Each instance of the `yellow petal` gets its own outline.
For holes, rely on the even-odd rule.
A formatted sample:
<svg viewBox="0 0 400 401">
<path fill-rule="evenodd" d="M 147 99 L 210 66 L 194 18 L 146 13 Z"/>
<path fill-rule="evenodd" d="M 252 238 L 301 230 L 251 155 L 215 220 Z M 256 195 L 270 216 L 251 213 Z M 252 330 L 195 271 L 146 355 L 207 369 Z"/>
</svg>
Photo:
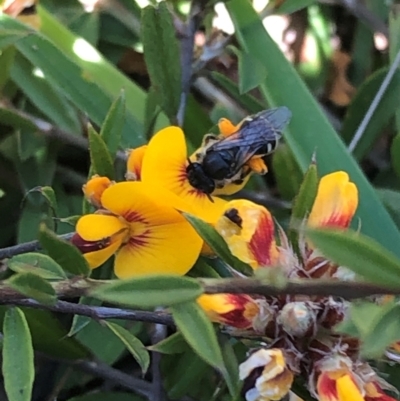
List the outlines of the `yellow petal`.
<svg viewBox="0 0 400 401">
<path fill-rule="evenodd" d="M 335 227 L 340 227 L 347 228 L 351 220 L 354 215 L 358 205 L 358 190 L 355 184 L 349 181 L 349 177 L 347 173 L 342 171 L 338 171 L 327 175 L 321 178 L 318 189 L 317 195 L 308 220 L 308 225 L 314 227 L 330 226 Z"/>
<path fill-rule="evenodd" d="M 175 221 L 178 214 L 174 209 L 186 212 L 193 213 L 191 206 L 185 202 L 172 192 L 156 185 L 142 182 L 120 182 L 108 188 L 104 193 L 101 200 L 103 207 L 116 215 L 124 217 L 128 221 L 132 221 L 132 215 L 137 214 L 150 220 L 155 216 L 165 222 Z"/>
<path fill-rule="evenodd" d="M 90 214 L 82 217 L 79 220 L 76 227 L 76 231 L 80 238 L 78 241 L 72 241 L 82 252 L 89 265 L 93 269 L 98 267 L 108 259 L 118 250 L 126 236 L 128 229 L 127 225 L 120 221 L 117 217 L 105 215 Z M 89 251 L 93 249 L 96 251 Z"/>
<path fill-rule="evenodd" d="M 144 157 L 142 168 L 142 182 L 148 183 L 157 188 L 163 187 L 177 195 L 186 203 L 191 206 L 192 212 L 197 216 L 209 222 L 215 222 L 221 213 L 226 201 L 218 198 L 213 198 L 214 202 L 211 202 L 205 194 L 192 187 L 189 183 L 186 172 L 187 162 L 187 153 L 185 140 L 183 132 L 179 127 L 172 126 L 159 131 L 150 141 Z"/>
<path fill-rule="evenodd" d="M 201 239 L 187 221 L 177 212 L 172 210 L 170 217 L 175 213 L 175 222 L 168 222 L 164 216 L 162 211 L 158 211 L 158 215 L 154 214 L 153 220 L 149 221 L 147 232 L 143 235 L 136 238 L 133 236 L 129 242 L 120 249 L 116 256 L 114 268 L 116 275 L 120 278 L 126 278 L 143 275 L 154 274 L 174 274 L 183 275 L 187 273 L 198 258 L 202 243 Z"/>
<path fill-rule="evenodd" d="M 101 207 L 101 197 L 105 189 L 112 185 L 112 181 L 107 177 L 95 175 L 83 186 L 83 191 L 86 199 L 96 207 L 99 208 Z"/>
<path fill-rule="evenodd" d="M 338 401 L 364 401 L 364 398 L 361 393 L 359 389 L 353 380 L 349 375 L 345 375 L 336 380 L 336 384 L 338 396 Z"/>
<path fill-rule="evenodd" d="M 218 127 L 220 132 L 223 136 L 227 137 L 238 131 L 240 127 L 241 123 L 234 125 L 229 119 L 225 118 L 221 118 L 218 122 Z"/>
<path fill-rule="evenodd" d="M 126 179 L 135 181 L 141 179 L 141 175 L 142 165 L 145 153 L 147 149 L 147 145 L 143 145 L 143 146 L 133 149 L 130 151 L 127 162 L 127 168 Z"/>
</svg>

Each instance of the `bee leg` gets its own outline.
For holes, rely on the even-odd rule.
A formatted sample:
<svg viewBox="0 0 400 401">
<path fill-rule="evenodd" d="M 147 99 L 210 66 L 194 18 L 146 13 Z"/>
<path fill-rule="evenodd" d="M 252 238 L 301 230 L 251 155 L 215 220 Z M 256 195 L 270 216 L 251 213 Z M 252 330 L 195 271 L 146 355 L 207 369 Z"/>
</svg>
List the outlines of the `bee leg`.
<svg viewBox="0 0 400 401">
<path fill-rule="evenodd" d="M 221 134 L 222 135 L 225 137 L 227 137 L 238 131 L 240 124 L 236 125 L 235 125 L 229 120 L 225 118 L 221 118 L 218 123 L 218 127 Z"/>
<path fill-rule="evenodd" d="M 204 147 L 209 145 L 213 142 L 215 142 L 219 141 L 219 140 L 218 136 L 210 133 L 208 134 L 206 134 L 203 138 L 201 147 Z"/>
<path fill-rule="evenodd" d="M 268 172 L 268 168 L 265 163 L 263 159 L 260 157 L 252 157 L 247 164 L 250 168 L 253 171 L 258 174 L 263 175 L 267 173 Z"/>
</svg>

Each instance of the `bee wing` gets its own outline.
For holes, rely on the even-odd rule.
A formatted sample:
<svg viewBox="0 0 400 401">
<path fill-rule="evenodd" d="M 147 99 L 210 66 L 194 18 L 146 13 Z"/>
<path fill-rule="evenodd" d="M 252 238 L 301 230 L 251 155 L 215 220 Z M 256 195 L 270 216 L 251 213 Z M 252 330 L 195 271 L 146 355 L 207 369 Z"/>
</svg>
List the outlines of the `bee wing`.
<svg viewBox="0 0 400 401">
<path fill-rule="evenodd" d="M 289 110 L 285 107 L 281 107 L 279 108 L 266 110 L 245 119 L 242 123 L 239 130 L 235 133 L 213 144 L 210 148 L 215 151 L 228 150 L 239 147 L 259 148 L 266 145 L 270 141 L 275 141 L 279 139 L 282 131 L 290 120 L 291 114 Z"/>
</svg>

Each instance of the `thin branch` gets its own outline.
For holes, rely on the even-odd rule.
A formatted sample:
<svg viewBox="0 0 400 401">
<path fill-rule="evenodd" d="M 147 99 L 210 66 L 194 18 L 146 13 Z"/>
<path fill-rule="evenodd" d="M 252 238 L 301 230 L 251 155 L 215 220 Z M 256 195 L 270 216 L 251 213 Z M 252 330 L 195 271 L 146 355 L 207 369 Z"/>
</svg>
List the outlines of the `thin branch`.
<svg viewBox="0 0 400 401">
<path fill-rule="evenodd" d="M 188 95 L 190 90 L 192 74 L 192 67 L 195 39 L 195 35 L 199 27 L 202 17 L 202 13 L 205 3 L 203 0 L 192 0 L 190 13 L 185 35 L 184 36 L 181 41 L 181 63 L 182 85 L 181 97 L 178 111 L 176 116 L 178 125 L 182 126 L 183 124 L 187 101 Z"/>
<path fill-rule="evenodd" d="M 260 280 L 254 279 L 198 279 L 203 286 L 205 293 L 213 294 L 220 293 L 242 293 L 267 296 L 296 295 L 317 296 L 334 296 L 343 298 L 348 300 L 368 297 L 375 295 L 400 295 L 400 288 L 390 288 L 367 283 L 358 282 L 332 281 L 316 279 L 315 280 L 305 279 L 294 282 L 288 282 L 285 286 L 279 287 L 263 284 Z"/>
<path fill-rule="evenodd" d="M 42 304 L 32 299 L 25 299 L 12 299 L 0 300 L 0 305 L 7 305 L 22 306 L 37 309 L 47 310 L 60 313 L 72 314 L 89 317 L 95 320 L 115 319 L 119 319 L 154 323 L 167 326 L 174 327 L 174 323 L 170 314 L 162 311 L 151 312 L 147 311 L 133 310 L 100 306 L 90 306 L 82 304 L 78 304 L 60 300 L 55 303 L 54 305 Z"/>
<path fill-rule="evenodd" d="M 0 249 L 0 259 L 10 258 L 17 255 L 30 252 L 34 252 L 42 249 L 42 248 L 38 240 L 32 241 L 16 245 Z M 67 233 L 69 234 L 60 235 L 59 238 L 66 240 L 70 240 L 75 233 Z"/>
<path fill-rule="evenodd" d="M 369 108 L 357 130 L 351 142 L 348 147 L 349 151 L 353 152 L 355 148 L 358 144 L 362 137 L 372 117 L 383 97 L 392 80 L 392 79 L 398 68 L 400 64 L 400 51 L 398 51 L 396 57 L 391 66 Z"/>
</svg>

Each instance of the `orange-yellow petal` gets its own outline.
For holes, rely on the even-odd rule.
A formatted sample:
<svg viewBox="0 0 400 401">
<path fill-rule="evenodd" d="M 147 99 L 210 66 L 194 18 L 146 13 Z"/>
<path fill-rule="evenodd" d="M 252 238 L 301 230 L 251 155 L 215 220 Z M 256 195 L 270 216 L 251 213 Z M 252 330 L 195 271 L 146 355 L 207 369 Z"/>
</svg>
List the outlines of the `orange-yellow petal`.
<svg viewBox="0 0 400 401">
<path fill-rule="evenodd" d="M 127 244 L 123 245 L 116 256 L 114 268 L 115 274 L 120 278 L 126 278 L 143 275 L 156 274 L 174 274 L 183 275 L 187 273 L 194 264 L 199 255 L 202 244 L 202 240 L 186 220 L 177 212 L 172 210 L 168 217 L 163 216 L 163 212 L 159 211 L 159 215 L 154 214 L 147 226 L 147 230 L 135 237 L 135 232 L 131 233 L 131 238 Z M 176 213 L 175 218 L 171 213 Z"/>
<path fill-rule="evenodd" d="M 279 257 L 279 252 L 276 246 L 274 235 L 274 224 L 273 219 L 269 211 L 265 208 L 250 201 L 238 199 L 227 203 L 223 214 L 216 224 L 216 229 L 224 239 L 233 255 L 234 255 L 244 262 L 249 264 L 253 269 L 260 267 L 272 266 L 277 264 Z"/>
<path fill-rule="evenodd" d="M 142 171 L 142 182 L 148 183 L 156 188 L 163 187 L 176 194 L 193 209 L 193 213 L 199 217 L 209 222 L 215 222 L 220 215 L 225 203 L 222 199 L 213 197 L 214 202 L 211 202 L 205 194 L 192 187 L 187 178 L 186 168 L 187 166 L 187 152 L 184 134 L 182 130 L 178 127 L 171 126 L 160 131 L 150 140 L 148 147 L 143 160 Z"/>
<path fill-rule="evenodd" d="M 120 247 L 128 232 L 128 226 L 115 216 L 95 214 L 90 214 L 81 217 L 78 222 L 76 228 L 77 236 L 71 240 L 81 251 L 88 262 L 90 267 L 94 269 L 102 264 L 114 254 Z"/>
<path fill-rule="evenodd" d="M 112 185 L 112 181 L 107 177 L 95 175 L 83 186 L 83 191 L 86 199 L 97 208 L 101 208 L 101 197 L 105 189 Z"/>
<path fill-rule="evenodd" d="M 347 173 L 343 171 L 339 171 L 327 175 L 321 178 L 318 189 L 317 195 L 308 220 L 308 225 L 312 227 L 322 227 L 326 226 L 333 227 L 340 227 L 347 228 L 351 220 L 354 215 L 358 205 L 358 190 L 355 184 L 349 181 L 349 177 Z"/>
<path fill-rule="evenodd" d="M 128 157 L 127 164 L 127 169 L 126 178 L 127 180 L 140 181 L 141 175 L 142 165 L 145 153 L 148 145 L 143 145 L 143 146 L 130 150 Z"/>
</svg>

